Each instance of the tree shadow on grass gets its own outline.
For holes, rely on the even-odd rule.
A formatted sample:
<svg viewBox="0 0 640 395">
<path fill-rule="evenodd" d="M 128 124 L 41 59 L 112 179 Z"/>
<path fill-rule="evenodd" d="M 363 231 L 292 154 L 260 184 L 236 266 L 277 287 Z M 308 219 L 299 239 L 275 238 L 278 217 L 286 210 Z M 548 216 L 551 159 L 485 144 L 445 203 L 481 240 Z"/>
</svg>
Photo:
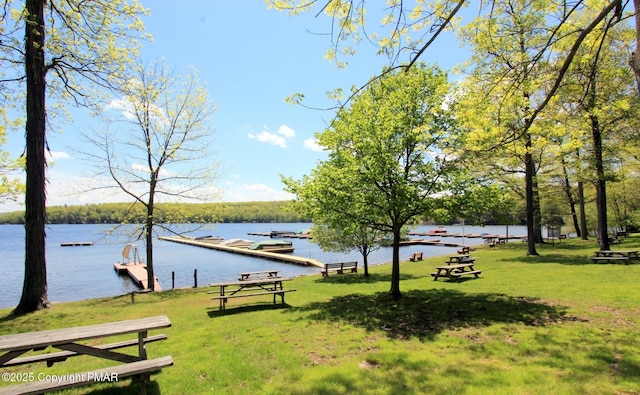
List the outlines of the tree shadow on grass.
<svg viewBox="0 0 640 395">
<path fill-rule="evenodd" d="M 388 293 L 378 293 L 369 295 L 353 294 L 335 297 L 328 301 L 311 303 L 291 310 L 310 312 L 311 319 L 333 322 L 340 321 L 372 331 L 383 329 L 389 338 L 400 339 L 417 338 L 424 341 L 431 340 L 438 334 L 446 330 L 460 328 L 486 326 L 496 323 L 518 323 L 535 326 L 540 326 L 551 323 L 578 319 L 566 316 L 566 308 L 545 304 L 534 298 L 514 297 L 501 294 L 468 294 L 453 290 L 434 289 L 430 290 L 414 290 L 405 292 L 399 300 L 392 300 Z"/>
<path fill-rule="evenodd" d="M 237 306 L 228 306 L 224 310 L 220 310 L 218 307 L 214 307 L 208 308 L 207 313 L 210 318 L 219 317 L 229 315 L 245 313 L 257 311 L 272 310 L 276 310 L 287 309 L 291 307 L 291 306 L 285 303 L 270 304 L 266 304 L 245 304 Z"/>
<path fill-rule="evenodd" d="M 590 260 L 589 256 L 573 255 L 569 254 L 553 253 L 548 254 L 544 253 L 537 256 L 520 256 L 500 260 L 503 262 L 514 262 L 532 264 L 546 264 L 550 263 L 576 266 L 593 265 L 602 264 L 600 263 L 595 263 Z"/>
<path fill-rule="evenodd" d="M 348 284 L 357 284 L 381 282 L 391 282 L 391 273 L 370 273 L 368 277 L 366 277 L 362 274 L 358 273 L 346 273 L 342 275 L 338 274 L 332 275 L 325 277 L 321 277 L 314 281 L 317 283 Z M 409 274 L 400 274 L 400 280 L 408 280 L 420 278 L 421 277 Z"/>
</svg>

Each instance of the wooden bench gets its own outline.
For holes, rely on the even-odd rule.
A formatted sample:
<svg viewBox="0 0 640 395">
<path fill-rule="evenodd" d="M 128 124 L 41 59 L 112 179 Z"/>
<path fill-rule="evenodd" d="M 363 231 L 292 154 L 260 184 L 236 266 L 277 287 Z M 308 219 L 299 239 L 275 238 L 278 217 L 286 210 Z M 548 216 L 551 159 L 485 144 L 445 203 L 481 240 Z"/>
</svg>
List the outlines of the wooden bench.
<svg viewBox="0 0 640 395">
<path fill-rule="evenodd" d="M 321 272 L 324 278 L 329 275 L 329 272 L 335 272 L 339 274 L 344 274 L 345 270 L 349 270 L 354 273 L 357 272 L 357 261 L 352 262 L 327 263 L 324 264 L 324 268 Z"/>
<path fill-rule="evenodd" d="M 141 384 L 141 393 L 145 394 L 146 383 L 148 374 L 173 365 L 173 360 L 171 356 L 159 357 L 161 358 L 148 359 L 90 371 L 81 373 L 55 375 L 55 380 L 48 379 L 53 376 L 48 375 L 38 374 L 34 376 L 34 381 L 18 385 L 7 387 L 0 387 L 0 395 L 37 394 L 41 394 L 51 391 L 55 391 L 102 382 L 119 381 L 123 378 L 135 376 L 143 377 Z"/>
<path fill-rule="evenodd" d="M 630 260 L 626 257 L 622 256 L 594 256 L 589 258 L 594 262 L 606 261 L 607 263 L 611 263 L 611 261 L 624 261 L 627 265 L 629 261 Z"/>
<path fill-rule="evenodd" d="M 409 258 L 409 261 L 415 262 L 418 261 L 422 261 L 423 259 L 423 252 L 413 253 Z"/>
<path fill-rule="evenodd" d="M 276 304 L 277 302 L 277 296 L 280 296 L 282 304 L 286 303 L 285 302 L 284 297 L 285 293 L 290 292 L 296 291 L 296 289 L 284 289 L 280 290 L 262 290 L 259 292 L 246 293 L 244 292 L 226 295 L 218 295 L 211 298 L 213 300 L 220 300 L 221 302 L 222 310 L 225 307 L 227 300 L 232 298 L 249 297 L 253 297 L 267 295 L 273 295 L 273 303 Z M 218 293 L 213 291 L 209 294 Z"/>
<path fill-rule="evenodd" d="M 473 275 L 477 278 L 479 278 L 479 274 L 482 273 L 482 270 L 473 270 L 471 271 L 457 272 L 453 272 L 449 274 L 452 277 L 458 277 L 466 275 Z"/>
<path fill-rule="evenodd" d="M 0 387 L 0 395 L 17 394 L 40 394 L 72 387 L 102 382 L 117 381 L 122 377 L 139 376 L 141 384 L 140 391 L 144 395 L 150 373 L 172 365 L 174 360 L 169 356 L 147 360 L 146 343 L 167 339 L 166 335 L 148 336 L 148 330 L 170 327 L 171 323 L 166 316 L 152 317 L 84 326 L 15 334 L 0 336 L 0 367 L 13 367 L 17 365 L 44 362 L 49 366 L 77 355 L 91 356 L 119 362 L 116 366 L 79 373 L 69 373 L 62 375 L 50 375 L 42 373 L 23 373 L 21 377 L 29 381 L 22 380 L 22 384 L 6 387 Z M 126 340 L 108 344 L 96 345 L 79 343 L 83 341 L 137 333 L 137 339 Z M 131 355 L 113 350 L 137 345 L 138 355 Z M 26 353 L 33 351 L 38 352 L 48 349 L 49 347 L 58 349 L 63 351 L 22 356 Z"/>
</svg>

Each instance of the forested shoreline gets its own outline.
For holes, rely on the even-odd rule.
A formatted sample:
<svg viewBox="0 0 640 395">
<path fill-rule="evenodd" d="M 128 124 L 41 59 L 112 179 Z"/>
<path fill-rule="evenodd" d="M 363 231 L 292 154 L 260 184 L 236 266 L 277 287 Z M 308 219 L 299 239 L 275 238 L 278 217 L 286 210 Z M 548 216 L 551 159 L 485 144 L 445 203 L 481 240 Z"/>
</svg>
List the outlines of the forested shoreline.
<svg viewBox="0 0 640 395">
<path fill-rule="evenodd" d="M 156 210 L 158 222 L 171 223 L 223 223 L 266 222 L 282 223 L 289 222 L 311 222 L 311 219 L 286 210 L 287 201 L 257 201 L 252 202 L 186 203 L 178 203 L 158 204 Z M 129 203 L 109 203 L 107 204 L 95 204 L 64 206 L 52 206 L 47 209 L 47 219 L 49 224 L 96 224 L 119 223 L 141 223 L 144 219 L 144 208 L 140 205 L 133 206 Z M 0 213 L 0 224 L 24 224 L 24 213 L 20 211 L 5 213 Z"/>
</svg>

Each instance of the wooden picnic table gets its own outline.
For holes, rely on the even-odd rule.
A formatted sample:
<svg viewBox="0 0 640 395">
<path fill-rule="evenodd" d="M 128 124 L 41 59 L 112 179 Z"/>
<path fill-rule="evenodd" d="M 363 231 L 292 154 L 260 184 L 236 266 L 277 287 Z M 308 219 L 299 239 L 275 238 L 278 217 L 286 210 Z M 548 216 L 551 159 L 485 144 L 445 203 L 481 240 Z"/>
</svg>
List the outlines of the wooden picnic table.
<svg viewBox="0 0 640 395">
<path fill-rule="evenodd" d="M 219 291 L 211 291 L 210 294 L 219 294 L 211 299 L 220 301 L 219 309 L 224 311 L 228 299 L 233 298 L 266 295 L 273 295 L 273 303 L 276 304 L 276 296 L 280 296 L 284 305 L 284 297 L 285 293 L 295 291 L 295 289 L 289 289 L 285 290 L 283 287 L 283 282 L 292 280 L 292 277 L 270 277 L 253 279 L 214 283 L 208 284 L 212 287 L 217 287 Z"/>
<path fill-rule="evenodd" d="M 11 379 L 11 373 L 3 375 L 3 382 L 14 381 L 17 385 L 8 387 L 0 386 L 0 394 L 20 394 L 41 393 L 104 381 L 116 381 L 121 378 L 135 375 L 141 377 L 141 392 L 144 393 L 150 372 L 172 365 L 174 361 L 169 356 L 147 360 L 146 343 L 167 339 L 166 335 L 147 336 L 150 330 L 170 327 L 171 323 L 166 316 L 152 317 L 84 326 L 5 335 L 0 336 L 0 369 L 44 361 L 49 366 L 73 356 L 84 355 L 120 362 L 120 365 L 88 372 L 71 373 L 53 377 L 42 372 L 16 374 L 16 380 L 4 380 L 5 376 Z M 126 341 L 97 345 L 83 343 L 88 340 L 122 335 L 136 333 L 138 338 Z M 137 355 L 132 355 L 112 350 L 137 345 Z M 61 350 L 57 352 L 41 353 L 50 348 Z"/>
<path fill-rule="evenodd" d="M 474 275 L 477 279 L 482 270 L 474 270 L 474 263 L 461 263 L 459 264 L 454 264 L 436 267 L 437 271 L 436 273 L 430 273 L 434 277 L 434 281 L 441 277 L 445 277 L 451 279 L 458 279 L 462 276 L 467 275 Z"/>
<path fill-rule="evenodd" d="M 615 261 L 624 261 L 626 265 L 631 260 L 640 260 L 640 250 L 600 250 L 594 252 L 594 255 L 590 259 L 595 262 L 604 261 L 608 262 Z"/>
<path fill-rule="evenodd" d="M 278 277 L 278 270 L 266 270 L 264 271 L 243 272 L 239 274 L 240 276 L 239 280 L 244 281 L 251 279 L 267 278 L 271 278 Z"/>
<path fill-rule="evenodd" d="M 471 258 L 469 254 L 460 254 L 458 255 L 453 255 L 448 257 L 448 259 L 446 263 L 450 265 L 452 264 L 473 263 L 475 262 L 475 258 Z"/>
</svg>

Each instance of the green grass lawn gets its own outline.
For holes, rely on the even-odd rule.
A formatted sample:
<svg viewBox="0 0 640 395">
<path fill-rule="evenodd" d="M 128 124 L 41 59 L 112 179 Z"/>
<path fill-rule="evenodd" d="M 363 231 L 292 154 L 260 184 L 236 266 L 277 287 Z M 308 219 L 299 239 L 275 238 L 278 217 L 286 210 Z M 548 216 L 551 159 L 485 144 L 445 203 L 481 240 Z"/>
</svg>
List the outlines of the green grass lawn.
<svg viewBox="0 0 640 395">
<path fill-rule="evenodd" d="M 167 333 L 168 340 L 147 345 L 149 358 L 172 355 L 175 365 L 153 375 L 147 391 L 151 394 L 478 394 L 640 394 L 640 264 L 592 264 L 588 258 L 597 248 L 594 241 L 564 240 L 559 244 L 538 246 L 539 256 L 526 256 L 526 245 L 520 242 L 475 250 L 476 268 L 483 270 L 480 278 L 456 282 L 434 281 L 429 274 L 445 260 L 441 257 L 401 264 L 403 298 L 396 301 L 389 299 L 391 265 L 374 266 L 368 279 L 361 274 L 298 277 L 285 285 L 298 291 L 286 294 L 287 306 L 270 304 L 270 296 L 230 300 L 226 311 L 221 313 L 205 288 L 170 291 L 136 296 L 134 303 L 129 296 L 56 304 L 51 309 L 16 318 L 9 317 L 10 309 L 0 310 L 0 335 L 166 314 L 174 324 L 169 329 L 152 333 Z M 67 374 L 106 366 L 86 357 L 76 357 L 47 368 L 44 364 L 20 366 L 19 371 L 52 374 Z M 113 384 L 103 384 L 69 390 L 64 394 L 137 394 L 138 385 L 126 380 Z M 615 249 L 640 249 L 640 235 L 633 235 Z"/>
</svg>

